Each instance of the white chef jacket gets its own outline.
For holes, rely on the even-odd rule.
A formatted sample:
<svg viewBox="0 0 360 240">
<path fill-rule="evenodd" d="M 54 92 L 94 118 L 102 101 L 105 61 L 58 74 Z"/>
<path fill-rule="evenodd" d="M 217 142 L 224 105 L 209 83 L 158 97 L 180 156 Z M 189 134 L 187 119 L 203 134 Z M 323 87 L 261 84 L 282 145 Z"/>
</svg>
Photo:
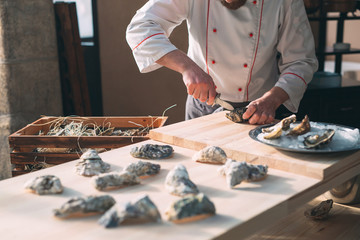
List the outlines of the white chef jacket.
<svg viewBox="0 0 360 240">
<path fill-rule="evenodd" d="M 219 0 L 149 0 L 142 8 L 138 10 L 127 28 L 126 37 L 140 71 L 145 73 L 162 67 L 155 62 L 166 54 L 178 48 L 167 39 L 174 28 L 186 20 L 189 34 L 189 41 L 188 56 L 213 78 L 217 92 L 221 93 L 222 99 L 233 102 L 243 102 L 255 100 L 276 85 L 281 88 L 289 95 L 289 99 L 284 104 L 291 112 L 297 112 L 300 101 L 318 65 L 315 53 L 314 40 L 302 0 L 248 0 L 245 5 L 236 10 L 230 10 L 223 6 Z M 280 58 L 276 59 L 277 53 Z"/>
</svg>

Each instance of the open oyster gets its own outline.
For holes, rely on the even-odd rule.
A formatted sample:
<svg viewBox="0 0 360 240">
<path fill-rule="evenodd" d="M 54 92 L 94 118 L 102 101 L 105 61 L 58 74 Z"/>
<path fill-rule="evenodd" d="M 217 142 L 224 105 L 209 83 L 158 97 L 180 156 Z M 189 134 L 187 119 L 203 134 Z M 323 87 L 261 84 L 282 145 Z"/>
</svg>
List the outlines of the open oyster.
<svg viewBox="0 0 360 240">
<path fill-rule="evenodd" d="M 160 170 L 160 165 L 151 163 L 150 162 L 138 161 L 139 162 L 129 164 L 129 165 L 124 168 L 124 171 L 128 171 L 128 172 L 132 173 L 141 178 L 146 178 L 146 177 L 158 174 Z"/>
<path fill-rule="evenodd" d="M 140 182 L 139 178 L 134 174 L 127 171 L 122 171 L 124 172 L 115 172 L 105 173 L 95 176 L 91 177 L 91 182 L 94 187 L 99 190 L 106 190 L 125 187 L 128 186 L 139 184 Z"/>
<path fill-rule="evenodd" d="M 198 152 L 193 156 L 193 160 L 197 162 L 207 163 L 218 164 L 224 164 L 226 161 L 227 160 L 227 156 L 224 150 L 219 147 L 215 146 L 208 146 Z"/>
<path fill-rule="evenodd" d="M 287 135 L 302 135 L 310 131 L 311 128 L 308 116 L 306 114 L 305 116 L 301 123 L 296 126 L 292 129 L 291 129 Z"/>
<path fill-rule="evenodd" d="M 39 195 L 50 194 L 55 194 L 62 193 L 63 191 L 63 187 L 59 178 L 55 176 L 51 175 L 46 175 L 42 176 L 39 176 L 29 180 L 25 183 L 24 188 L 29 191 L 35 193 Z"/>
<path fill-rule="evenodd" d="M 188 196 L 176 201 L 167 209 L 166 214 L 168 220 L 177 223 L 184 223 L 204 219 L 209 217 L 215 215 L 216 210 L 214 204 L 210 201 L 208 197 L 202 193 L 198 193 L 200 194 Z"/>
<path fill-rule="evenodd" d="M 118 204 L 115 205 L 110 209 L 99 219 L 98 223 L 103 226 L 107 228 L 114 227 L 118 226 L 119 224 L 134 223 L 157 222 L 161 221 L 161 216 L 157 208 L 153 202 L 152 202 L 148 196 L 145 196 L 138 199 L 133 202 L 129 202 L 123 206 Z"/>
<path fill-rule="evenodd" d="M 110 164 L 103 162 L 101 158 L 99 156 L 96 150 L 92 149 L 88 149 L 85 153 L 81 155 L 80 160 L 76 165 L 76 173 L 83 176 L 92 176 L 97 175 L 101 173 L 107 172 L 110 168 Z"/>
<path fill-rule="evenodd" d="M 101 196 L 95 196 L 79 197 L 75 197 L 70 199 L 59 208 L 54 210 L 54 215 L 60 218 L 83 217 L 93 215 L 100 214 L 106 211 L 114 205 L 115 201 L 113 197 L 108 195 Z"/>
<path fill-rule="evenodd" d="M 166 188 L 171 194 L 179 196 L 184 196 L 188 194 L 197 194 L 199 191 L 197 187 L 189 178 L 189 177 L 188 173 L 186 169 L 182 164 L 177 164 L 175 168 L 170 171 L 166 177 L 165 182 L 165 186 Z"/>
<path fill-rule="evenodd" d="M 236 108 L 233 110 L 227 113 L 226 114 L 226 118 L 227 118 L 232 121 L 236 123 L 240 123 L 248 121 L 248 120 L 243 118 L 243 114 L 245 113 L 247 109 L 246 107 L 241 107 L 243 108 Z"/>
<path fill-rule="evenodd" d="M 228 159 L 224 166 L 220 167 L 218 170 L 220 174 L 226 176 L 226 180 L 229 187 L 232 188 L 237 185 L 241 183 L 243 181 L 258 181 L 263 179 L 267 176 L 268 166 L 266 165 L 255 165 L 249 164 L 245 162 L 240 162 L 230 159 Z"/>
<path fill-rule="evenodd" d="M 326 144 L 330 142 L 335 133 L 335 130 L 333 129 L 326 129 L 324 133 L 320 135 L 318 134 L 308 135 L 310 136 L 305 137 L 304 142 L 305 148 L 315 148 L 320 146 L 321 145 Z"/>
<path fill-rule="evenodd" d="M 304 214 L 307 217 L 312 219 L 321 220 L 327 218 L 329 213 L 331 209 L 333 204 L 333 200 L 331 199 L 328 200 L 320 202 L 317 206 L 305 211 Z"/>
<path fill-rule="evenodd" d="M 274 139 L 278 138 L 282 135 L 282 131 L 288 130 L 290 128 L 290 124 L 296 121 L 296 115 L 294 114 L 290 116 L 283 119 L 278 123 L 270 127 L 261 129 L 263 130 L 261 131 L 268 134 L 263 135 L 265 139 Z"/>
<path fill-rule="evenodd" d="M 145 144 L 140 147 L 133 147 L 130 152 L 131 155 L 136 158 L 151 159 L 161 159 L 170 157 L 173 153 L 174 150 L 173 150 L 172 146 L 168 145 L 149 144 Z"/>
</svg>

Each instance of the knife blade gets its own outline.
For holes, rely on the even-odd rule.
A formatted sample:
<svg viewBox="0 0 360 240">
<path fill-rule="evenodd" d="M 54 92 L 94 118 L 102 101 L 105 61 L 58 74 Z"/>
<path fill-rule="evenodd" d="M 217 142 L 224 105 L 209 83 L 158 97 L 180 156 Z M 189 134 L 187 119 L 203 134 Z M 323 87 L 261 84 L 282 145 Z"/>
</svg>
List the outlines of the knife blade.
<svg viewBox="0 0 360 240">
<path fill-rule="evenodd" d="M 218 104 L 224 108 L 228 110 L 232 110 L 230 111 L 234 110 L 234 107 L 229 103 L 221 99 L 220 98 L 220 94 L 218 93 L 215 98 L 214 100 L 214 104 L 211 106 L 215 106 L 213 105 Z"/>
</svg>

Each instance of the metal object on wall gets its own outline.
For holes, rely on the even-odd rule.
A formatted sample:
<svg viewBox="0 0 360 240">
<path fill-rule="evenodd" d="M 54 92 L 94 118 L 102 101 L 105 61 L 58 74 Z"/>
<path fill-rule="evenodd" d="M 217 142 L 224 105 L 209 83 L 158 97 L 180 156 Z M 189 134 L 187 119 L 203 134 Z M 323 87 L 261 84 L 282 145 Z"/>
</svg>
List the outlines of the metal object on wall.
<svg viewBox="0 0 360 240">
<path fill-rule="evenodd" d="M 0 139 L 4 139 L 0 143 L 0 179 L 10 177 L 11 175 L 10 162 L 10 151 L 7 139 L 9 134 L 25 126 L 29 123 L 39 118 L 40 115 L 62 115 L 62 107 L 59 72 L 55 26 L 53 3 L 51 0 L 39 0 L 35 1 L 19 0 L 0 0 Z"/>
</svg>

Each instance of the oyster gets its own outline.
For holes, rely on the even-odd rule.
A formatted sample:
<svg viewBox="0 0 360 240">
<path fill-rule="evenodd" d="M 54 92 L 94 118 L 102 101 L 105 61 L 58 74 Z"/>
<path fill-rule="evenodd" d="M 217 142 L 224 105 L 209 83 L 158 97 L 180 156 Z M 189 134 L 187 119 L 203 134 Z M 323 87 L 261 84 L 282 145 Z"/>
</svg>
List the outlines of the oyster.
<svg viewBox="0 0 360 240">
<path fill-rule="evenodd" d="M 200 220 L 211 216 L 215 215 L 216 210 L 214 205 L 207 196 L 202 193 L 198 193 L 200 194 L 185 197 L 172 203 L 170 207 L 167 209 L 166 214 L 168 220 L 177 223 L 183 223 Z"/>
<path fill-rule="evenodd" d="M 320 146 L 321 145 L 326 144 L 330 142 L 335 133 L 335 130 L 333 129 L 326 129 L 324 133 L 321 135 L 317 134 L 306 136 L 303 142 L 305 146 L 305 148 L 315 148 Z"/>
<path fill-rule="evenodd" d="M 166 177 L 165 182 L 165 186 L 166 188 L 171 194 L 179 196 L 184 196 L 188 194 L 197 194 L 199 191 L 197 187 L 189 178 L 189 177 L 188 173 L 186 169 L 182 164 L 177 164 L 175 168 L 170 171 Z"/>
<path fill-rule="evenodd" d="M 268 166 L 266 165 L 256 165 L 248 164 L 247 162 L 247 166 L 249 170 L 249 173 L 247 181 L 258 181 L 264 179 L 267 175 L 268 170 Z"/>
<path fill-rule="evenodd" d="M 226 118 L 227 118 L 232 121 L 236 123 L 240 123 L 248 121 L 248 120 L 243 118 L 243 114 L 246 112 L 247 108 L 248 107 L 243 107 L 241 108 L 236 108 L 233 110 L 227 113 L 226 114 Z"/>
<path fill-rule="evenodd" d="M 305 116 L 301 123 L 296 126 L 292 129 L 291 129 L 287 135 L 302 135 L 310 131 L 311 128 L 308 116 L 306 114 Z"/>
<path fill-rule="evenodd" d="M 218 170 L 220 174 L 226 176 L 226 180 L 229 187 L 232 188 L 237 185 L 241 183 L 243 181 L 257 181 L 261 180 L 267 176 L 268 166 L 266 165 L 255 165 L 249 164 L 245 162 L 240 162 L 230 159 L 228 159 L 224 166 L 220 167 Z"/>
<path fill-rule="evenodd" d="M 262 128 L 262 133 L 268 133 L 264 135 L 264 138 L 267 139 L 275 139 L 280 137 L 282 133 L 283 129 L 285 131 L 289 129 L 290 128 L 290 124 L 296 121 L 296 115 L 294 114 L 290 116 L 283 119 L 279 122 L 276 124 L 270 127 L 266 128 Z"/>
<path fill-rule="evenodd" d="M 119 188 L 128 186 L 135 185 L 140 183 L 140 180 L 135 174 L 125 171 L 121 172 L 114 172 L 106 173 L 91 177 L 91 182 L 94 187 L 99 190 L 104 190 L 108 189 Z"/>
<path fill-rule="evenodd" d="M 93 215 L 100 214 L 106 211 L 114 205 L 115 201 L 113 197 L 109 195 L 105 195 L 101 196 L 95 196 L 79 197 L 75 197 L 70 199 L 59 208 L 54 210 L 54 215 L 60 218 L 83 217 Z"/>
<path fill-rule="evenodd" d="M 85 153 L 81 155 L 80 160 L 76 165 L 76 173 L 83 176 L 92 176 L 97 175 L 101 173 L 107 172 L 110 168 L 110 164 L 103 162 L 102 160 L 97 153 L 97 151 L 93 149 L 88 149 Z"/>
<path fill-rule="evenodd" d="M 221 147 L 213 146 L 208 146 L 198 152 L 193 156 L 193 160 L 197 162 L 207 163 L 218 164 L 223 164 L 226 162 L 227 158 L 227 156 L 223 149 L 219 148 Z"/>
<path fill-rule="evenodd" d="M 145 178 L 145 177 L 154 175 L 158 174 L 160 170 L 160 165 L 158 164 L 154 164 L 149 162 L 137 161 L 139 162 L 129 164 L 129 165 L 125 167 L 124 171 L 128 171 L 128 172 L 132 173 L 141 178 Z"/>
<path fill-rule="evenodd" d="M 46 175 L 42 176 L 39 176 L 29 180 L 25 183 L 24 188 L 39 195 L 49 194 L 53 194 L 62 193 L 63 191 L 63 187 L 59 178 L 55 176 L 51 175 Z"/>
<path fill-rule="evenodd" d="M 332 199 L 328 199 L 330 200 L 323 201 L 319 204 L 316 206 L 310 209 L 305 211 L 304 214 L 307 217 L 312 219 L 321 220 L 327 218 L 329 213 L 331 209 L 333 204 L 333 200 Z"/>
<path fill-rule="evenodd" d="M 131 203 L 129 202 L 123 206 L 116 204 L 110 209 L 99 219 L 98 223 L 103 226 L 107 228 L 114 227 L 118 226 L 119 224 L 134 223 L 157 222 L 161 222 L 161 216 L 157 208 L 153 202 L 152 202 L 148 196 L 144 196 L 135 201 Z"/>
<path fill-rule="evenodd" d="M 146 144 L 139 147 L 133 147 L 130 152 L 131 155 L 136 158 L 151 159 L 161 159 L 170 157 L 173 153 L 174 150 L 173 150 L 172 146 L 168 145 L 147 144 Z"/>
</svg>

